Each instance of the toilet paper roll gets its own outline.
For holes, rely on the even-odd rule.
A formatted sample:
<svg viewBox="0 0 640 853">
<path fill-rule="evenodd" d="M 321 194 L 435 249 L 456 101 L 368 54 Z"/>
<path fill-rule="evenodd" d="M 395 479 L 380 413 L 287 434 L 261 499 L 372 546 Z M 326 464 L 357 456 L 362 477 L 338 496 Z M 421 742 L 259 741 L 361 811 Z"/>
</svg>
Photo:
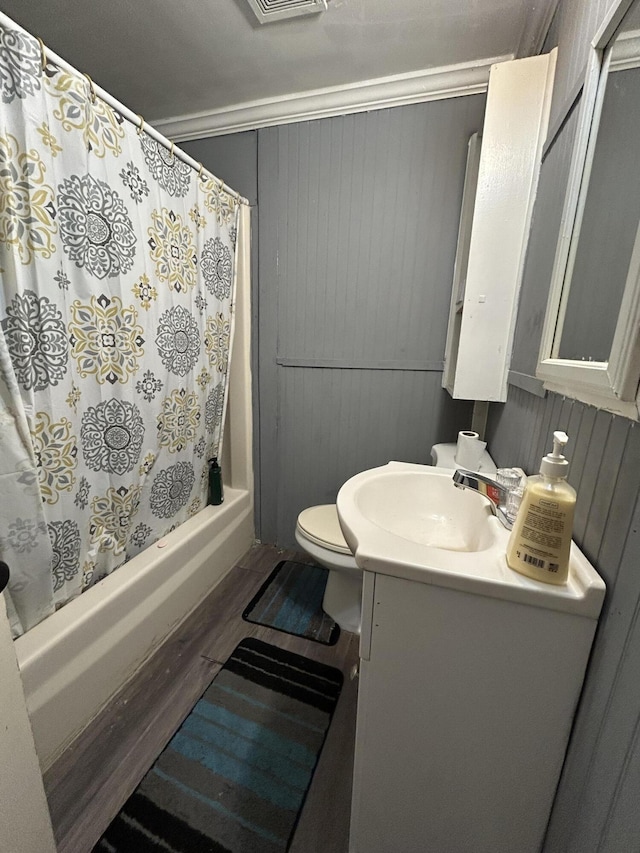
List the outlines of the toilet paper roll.
<svg viewBox="0 0 640 853">
<path fill-rule="evenodd" d="M 459 467 L 474 471 L 477 471 L 481 459 L 486 447 L 486 442 L 480 441 L 478 433 L 471 431 L 460 431 L 458 434 L 457 446 L 455 458 L 456 463 Z"/>
</svg>

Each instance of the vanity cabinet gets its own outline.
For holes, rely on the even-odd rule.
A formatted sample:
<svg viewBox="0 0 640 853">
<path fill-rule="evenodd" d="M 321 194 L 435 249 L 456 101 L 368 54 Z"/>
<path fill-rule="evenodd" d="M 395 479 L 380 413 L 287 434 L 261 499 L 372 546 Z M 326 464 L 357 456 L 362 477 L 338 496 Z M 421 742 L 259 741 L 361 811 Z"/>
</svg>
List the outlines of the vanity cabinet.
<svg viewBox="0 0 640 853">
<path fill-rule="evenodd" d="M 444 363 L 443 385 L 454 398 L 488 401 L 505 401 L 518 295 L 537 185 L 543 145 L 546 137 L 556 54 L 555 50 L 548 54 L 495 64 L 491 69 L 482 139 L 475 135 L 470 140 L 456 257 Z"/>
<path fill-rule="evenodd" d="M 365 571 L 350 853 L 537 853 L 540 849 L 562 764 L 597 620 L 565 608 L 561 593 L 554 605 L 536 606 L 509 599 L 509 593 L 480 594 L 444 585 Z"/>
</svg>

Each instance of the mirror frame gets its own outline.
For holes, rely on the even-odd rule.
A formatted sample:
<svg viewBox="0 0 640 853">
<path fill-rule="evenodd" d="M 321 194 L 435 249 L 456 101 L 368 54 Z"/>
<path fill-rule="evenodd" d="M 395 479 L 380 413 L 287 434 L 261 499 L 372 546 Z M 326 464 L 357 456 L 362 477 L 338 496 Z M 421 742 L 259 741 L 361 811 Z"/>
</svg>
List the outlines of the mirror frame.
<svg viewBox="0 0 640 853">
<path fill-rule="evenodd" d="M 634 0 L 616 0 L 591 42 L 570 169 L 560 232 L 555 257 L 536 374 L 547 389 L 634 419 L 639 420 L 640 344 L 640 223 L 637 230 L 609 360 L 605 362 L 592 362 L 557 358 L 560 337 L 556 330 L 561 329 L 567 305 L 581 222 L 585 205 L 612 49 L 610 43 Z"/>
</svg>

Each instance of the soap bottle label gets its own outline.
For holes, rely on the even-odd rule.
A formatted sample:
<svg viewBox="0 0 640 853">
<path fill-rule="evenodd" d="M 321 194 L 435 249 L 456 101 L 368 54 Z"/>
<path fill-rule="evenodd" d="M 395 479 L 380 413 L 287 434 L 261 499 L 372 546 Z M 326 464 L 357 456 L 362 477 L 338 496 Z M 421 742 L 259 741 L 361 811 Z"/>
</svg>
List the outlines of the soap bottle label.
<svg viewBox="0 0 640 853">
<path fill-rule="evenodd" d="M 568 489 L 556 486 L 552 498 L 543 483 L 530 481 L 511 535 L 507 551 L 507 562 L 510 567 L 534 579 L 556 584 L 563 584 L 567 581 L 571 541 L 570 533 L 572 529 L 575 504 Z"/>
<path fill-rule="evenodd" d="M 537 568 L 553 573 L 557 572 L 559 568 L 558 556 L 563 544 L 563 533 L 567 520 L 567 512 L 561 510 L 557 502 L 544 499 L 540 499 L 538 503 L 531 503 L 528 508 L 522 529 L 521 540 L 521 547 L 517 552 L 517 556 L 525 562 Z"/>
</svg>

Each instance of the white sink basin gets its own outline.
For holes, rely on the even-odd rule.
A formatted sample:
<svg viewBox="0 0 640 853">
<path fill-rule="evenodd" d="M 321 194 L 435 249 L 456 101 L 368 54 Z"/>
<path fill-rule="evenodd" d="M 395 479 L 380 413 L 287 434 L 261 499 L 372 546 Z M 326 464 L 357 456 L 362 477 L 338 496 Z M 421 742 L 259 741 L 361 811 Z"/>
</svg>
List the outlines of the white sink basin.
<svg viewBox="0 0 640 853">
<path fill-rule="evenodd" d="M 488 549 L 494 542 L 493 528 L 487 523 L 492 514 L 488 501 L 473 491 L 453 487 L 451 471 L 423 466 L 385 466 L 383 475 L 371 476 L 371 472 L 363 472 L 353 492 L 353 506 L 368 522 L 386 532 L 418 544 L 449 551 L 474 552 Z M 344 495 L 341 501 L 344 509 Z"/>
<path fill-rule="evenodd" d="M 451 470 L 391 461 L 388 465 L 361 472 L 345 483 L 337 495 L 337 509 L 342 531 L 360 569 L 442 586 L 574 612 L 599 611 L 604 593 L 604 584 L 578 548 L 572 545 L 569 583 L 560 587 L 531 580 L 509 569 L 505 557 L 509 533 L 492 512 L 488 499 L 472 490 L 455 488 Z"/>
</svg>

